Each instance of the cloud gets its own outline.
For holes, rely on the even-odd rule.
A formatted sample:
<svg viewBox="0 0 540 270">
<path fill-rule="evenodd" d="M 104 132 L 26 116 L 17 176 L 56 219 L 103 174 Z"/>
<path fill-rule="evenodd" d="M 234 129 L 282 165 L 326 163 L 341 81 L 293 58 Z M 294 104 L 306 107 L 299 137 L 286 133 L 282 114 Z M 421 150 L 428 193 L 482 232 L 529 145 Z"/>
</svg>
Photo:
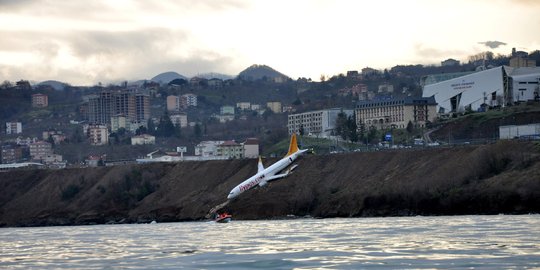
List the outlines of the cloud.
<svg viewBox="0 0 540 270">
<path fill-rule="evenodd" d="M 231 70 L 238 70 L 242 67 L 235 66 L 240 57 L 233 53 L 219 52 L 206 48 L 193 39 L 187 31 L 162 28 L 150 28 L 141 30 L 112 32 L 104 31 L 76 31 L 42 35 L 38 32 L 28 31 L 18 32 L 0 31 L 0 35 L 9 36 L 8 43 L 0 44 L 0 53 L 7 53 L 13 55 L 22 55 L 25 59 L 3 59 L 0 63 L 0 77 L 13 80 L 24 79 L 41 81 L 51 79 L 63 81 L 72 84 L 93 84 L 99 82 L 113 82 L 121 80 L 130 80 L 147 79 L 164 71 L 175 71 L 187 76 L 193 76 L 199 73 L 211 72 L 231 73 Z M 25 45 L 17 48 L 17 44 Z"/>
<path fill-rule="evenodd" d="M 540 1 L 536 0 L 513 0 L 515 4 L 516 3 L 524 5 L 533 7 L 537 7 L 540 6 Z"/>
<path fill-rule="evenodd" d="M 441 60 L 449 58 L 449 57 L 460 58 L 467 55 L 468 52 L 464 50 L 458 50 L 438 49 L 422 43 L 416 43 L 413 47 L 414 55 L 417 56 L 413 59 L 423 59 L 424 63 L 436 63 L 441 61 Z"/>
<path fill-rule="evenodd" d="M 501 46 L 507 45 L 508 44 L 503 42 L 497 41 L 486 41 L 484 42 L 479 42 L 477 43 L 482 44 L 492 49 L 495 49 Z"/>
</svg>

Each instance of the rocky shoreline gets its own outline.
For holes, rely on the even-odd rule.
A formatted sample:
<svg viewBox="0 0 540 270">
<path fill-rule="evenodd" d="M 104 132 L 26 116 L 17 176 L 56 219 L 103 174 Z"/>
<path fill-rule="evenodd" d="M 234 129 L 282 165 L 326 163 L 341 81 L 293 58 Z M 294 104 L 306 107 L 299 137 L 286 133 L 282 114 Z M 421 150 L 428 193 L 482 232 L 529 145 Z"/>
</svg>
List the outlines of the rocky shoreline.
<svg viewBox="0 0 540 270">
<path fill-rule="evenodd" d="M 245 193 L 228 203 L 222 210 L 233 214 L 235 219 L 271 219 L 294 218 L 309 216 L 314 218 L 478 214 L 517 214 L 540 213 L 540 147 L 530 142 L 502 141 L 495 144 L 463 147 L 357 153 L 317 156 L 304 156 L 298 161 L 299 167 L 291 176 Z M 26 170 L 0 173 L 0 226 L 42 226 L 164 222 L 207 220 L 210 209 L 224 202 L 230 189 L 256 172 L 258 162 L 254 159 L 240 160 L 169 163 L 61 170 Z M 265 165 L 273 163 L 276 159 L 264 159 Z"/>
</svg>

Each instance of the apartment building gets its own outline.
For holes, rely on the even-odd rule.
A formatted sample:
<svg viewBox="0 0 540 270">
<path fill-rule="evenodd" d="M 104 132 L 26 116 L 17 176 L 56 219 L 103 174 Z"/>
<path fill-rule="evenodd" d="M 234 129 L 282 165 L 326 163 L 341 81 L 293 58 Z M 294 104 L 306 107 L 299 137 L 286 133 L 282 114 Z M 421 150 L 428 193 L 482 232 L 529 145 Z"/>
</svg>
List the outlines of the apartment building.
<svg viewBox="0 0 540 270">
<path fill-rule="evenodd" d="M 119 90 L 113 91 L 105 90 L 98 94 L 88 97 L 87 108 L 87 118 L 90 123 L 101 124 L 106 125 L 110 124 L 111 117 L 118 115 L 123 115 L 131 122 L 146 122 L 150 116 L 150 107 L 149 96 L 144 94 L 137 94 L 127 90 Z"/>
<path fill-rule="evenodd" d="M 87 134 L 91 145 L 104 145 L 108 143 L 108 139 L 109 135 L 107 127 L 104 125 L 89 125 L 87 129 Z"/>
<path fill-rule="evenodd" d="M 331 135 L 335 127 L 338 114 L 342 112 L 349 116 L 354 115 L 354 110 L 346 110 L 339 108 L 334 108 L 323 110 L 313 111 L 295 114 L 290 114 L 288 117 L 288 123 L 287 125 L 289 134 L 295 133 L 299 134 L 302 129 L 304 134 L 308 134 L 326 136 Z"/>
<path fill-rule="evenodd" d="M 53 154 L 52 144 L 48 142 L 42 141 L 38 141 L 29 145 L 30 157 L 34 160 L 40 160 L 48 156 Z"/>
<path fill-rule="evenodd" d="M 374 101 L 364 102 L 358 105 L 356 109 L 356 120 L 358 128 L 363 127 L 367 129 L 372 127 L 378 129 L 401 128 L 406 128 L 409 122 L 409 121 L 418 127 L 424 127 L 428 121 L 433 122 L 437 116 L 436 109 L 437 104 L 434 97 L 424 98 L 410 98 L 395 100 Z"/>
<path fill-rule="evenodd" d="M 237 143 L 233 140 L 229 141 L 226 141 L 223 143 L 217 146 L 217 154 L 218 156 L 222 156 L 231 159 L 239 159 L 244 157 L 244 148 L 242 144 Z"/>
<path fill-rule="evenodd" d="M 10 135 L 11 134 L 18 134 L 22 133 L 22 123 L 20 122 L 6 122 L 6 134 Z"/>
<path fill-rule="evenodd" d="M 166 106 L 168 111 L 179 111 L 180 109 L 180 99 L 178 96 L 170 95 L 166 97 Z"/>
<path fill-rule="evenodd" d="M 48 106 L 48 96 L 44 94 L 38 93 L 32 95 L 32 107 L 37 108 L 43 108 Z"/>
<path fill-rule="evenodd" d="M 187 127 L 188 123 L 187 114 L 183 113 L 174 113 L 169 116 L 169 117 L 174 126 L 179 127 L 177 126 L 183 127 Z"/>
<path fill-rule="evenodd" d="M 272 112 L 277 113 L 282 113 L 282 106 L 281 102 L 267 102 L 267 108 L 271 110 Z"/>
</svg>

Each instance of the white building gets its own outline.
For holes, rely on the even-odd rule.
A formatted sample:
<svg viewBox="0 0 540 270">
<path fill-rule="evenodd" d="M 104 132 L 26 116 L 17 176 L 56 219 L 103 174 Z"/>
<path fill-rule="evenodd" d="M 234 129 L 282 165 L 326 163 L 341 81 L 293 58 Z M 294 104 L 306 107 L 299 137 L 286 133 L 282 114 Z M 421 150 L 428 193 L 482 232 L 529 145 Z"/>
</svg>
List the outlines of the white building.
<svg viewBox="0 0 540 270">
<path fill-rule="evenodd" d="M 254 138 L 248 138 L 243 144 L 242 142 L 244 149 L 244 157 L 247 158 L 257 158 L 259 155 L 259 143 L 258 139 Z"/>
<path fill-rule="evenodd" d="M 186 108 L 190 106 L 196 107 L 197 105 L 197 95 L 193 94 L 185 94 L 180 97 L 180 102 L 182 107 Z"/>
<path fill-rule="evenodd" d="M 214 118 L 219 119 L 217 120 L 221 123 L 225 123 L 229 121 L 231 121 L 235 119 L 235 117 L 234 115 L 226 114 L 224 115 L 214 115 Z"/>
<path fill-rule="evenodd" d="M 187 127 L 188 123 L 187 114 L 183 113 L 177 113 L 170 115 L 170 119 L 174 126 Z"/>
<path fill-rule="evenodd" d="M 238 102 L 237 104 L 236 102 L 236 107 L 241 110 L 250 110 L 251 108 L 251 103 L 249 102 Z"/>
<path fill-rule="evenodd" d="M 522 68 L 513 68 L 506 66 L 502 66 L 458 77 L 444 81 L 424 86 L 423 93 L 423 97 L 429 97 L 434 96 L 440 113 L 461 112 L 468 108 L 474 111 L 478 110 L 484 106 L 504 106 L 517 102 L 532 100 L 538 100 L 539 91 L 538 87 L 540 80 L 540 68 L 536 67 Z"/>
<path fill-rule="evenodd" d="M 126 130 L 130 130 L 130 123 L 128 119 L 123 115 L 117 115 L 111 117 L 111 131 L 114 132 L 118 131 L 120 128 L 124 128 Z"/>
<path fill-rule="evenodd" d="M 195 156 L 201 156 L 206 157 L 213 156 L 217 156 L 217 146 L 222 144 L 225 142 L 223 141 L 201 141 L 200 143 L 195 146 L 195 153 L 194 151 Z"/>
<path fill-rule="evenodd" d="M 87 129 L 87 134 L 90 141 L 90 144 L 95 145 L 104 145 L 108 143 L 108 139 L 109 133 L 107 127 L 104 125 L 89 125 Z"/>
<path fill-rule="evenodd" d="M 225 157 L 229 159 L 239 159 L 244 157 L 244 148 L 242 144 L 237 143 L 233 140 L 229 140 L 231 141 L 226 141 L 223 143 L 217 146 L 217 156 L 220 156 Z"/>
<path fill-rule="evenodd" d="M 52 145 L 50 143 L 43 141 L 38 141 L 29 145 L 29 150 L 31 158 L 35 160 L 40 160 L 47 156 L 52 155 L 53 153 Z"/>
<path fill-rule="evenodd" d="M 230 115 L 234 115 L 235 113 L 235 107 L 226 105 L 227 106 L 222 106 L 220 109 L 220 114 L 223 115 L 229 114 Z"/>
<path fill-rule="evenodd" d="M 394 92 L 394 88 L 392 84 L 385 83 L 387 84 L 382 84 L 378 86 L 378 93 L 392 93 Z"/>
<path fill-rule="evenodd" d="M 512 99 L 514 102 L 518 102 L 536 100 L 536 101 L 540 100 L 540 68 L 536 67 L 524 67 L 522 68 L 514 68 L 511 73 Z"/>
<path fill-rule="evenodd" d="M 6 134 L 18 134 L 22 133 L 22 123 L 20 122 L 6 122 Z"/>
<path fill-rule="evenodd" d="M 338 114 L 343 111 L 348 117 L 354 114 L 354 110 L 345 110 L 338 108 L 334 108 L 332 109 L 306 112 L 297 114 L 290 114 L 288 117 L 288 125 L 287 125 L 289 134 L 295 133 L 299 134 L 302 128 L 305 134 L 309 134 L 326 136 L 331 135 L 332 131 L 335 129 L 336 121 Z"/>
<path fill-rule="evenodd" d="M 151 144 L 155 144 L 155 136 L 154 136 L 147 134 L 142 134 L 140 135 L 131 137 L 131 145 L 142 145 Z"/>
<path fill-rule="evenodd" d="M 273 101 L 275 102 L 267 102 L 267 108 L 269 109 L 275 113 L 282 113 L 282 106 L 281 102 Z"/>
</svg>

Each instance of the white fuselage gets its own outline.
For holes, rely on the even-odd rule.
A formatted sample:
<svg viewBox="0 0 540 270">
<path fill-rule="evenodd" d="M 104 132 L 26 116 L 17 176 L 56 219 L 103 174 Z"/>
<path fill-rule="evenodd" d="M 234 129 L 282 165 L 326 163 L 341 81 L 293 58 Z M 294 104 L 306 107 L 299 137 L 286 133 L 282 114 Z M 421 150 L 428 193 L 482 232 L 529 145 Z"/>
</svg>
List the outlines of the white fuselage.
<svg viewBox="0 0 540 270">
<path fill-rule="evenodd" d="M 303 153 L 308 150 L 298 150 L 298 151 L 288 156 L 283 158 L 275 163 L 247 179 L 232 189 L 227 198 L 232 199 L 238 196 L 245 191 L 257 186 L 258 185 L 262 186 L 266 184 L 266 182 L 276 178 L 271 178 L 286 168 L 291 164 Z"/>
</svg>

